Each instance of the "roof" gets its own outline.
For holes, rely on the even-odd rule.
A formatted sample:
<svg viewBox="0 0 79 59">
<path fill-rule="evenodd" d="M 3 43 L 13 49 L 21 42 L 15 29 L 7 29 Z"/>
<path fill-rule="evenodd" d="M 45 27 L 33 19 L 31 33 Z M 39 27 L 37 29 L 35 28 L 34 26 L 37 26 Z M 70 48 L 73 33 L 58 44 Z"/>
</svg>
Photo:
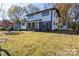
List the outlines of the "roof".
<svg viewBox="0 0 79 59">
<path fill-rule="evenodd" d="M 48 9 L 42 10 L 37 12 L 26 15 L 27 16 L 36 14 L 44 11 L 51 10 L 56 10 L 57 13 L 60 18 L 61 16 L 59 10 L 60 9 L 54 8 L 50 8 Z"/>
</svg>

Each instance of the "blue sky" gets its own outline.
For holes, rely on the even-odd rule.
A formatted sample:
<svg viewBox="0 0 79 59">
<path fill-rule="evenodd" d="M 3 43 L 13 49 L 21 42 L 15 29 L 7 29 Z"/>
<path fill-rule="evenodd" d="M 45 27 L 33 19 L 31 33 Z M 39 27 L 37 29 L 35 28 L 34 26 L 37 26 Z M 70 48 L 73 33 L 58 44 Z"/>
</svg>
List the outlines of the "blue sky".
<svg viewBox="0 0 79 59">
<path fill-rule="evenodd" d="M 24 7 L 28 5 L 30 3 L 3 3 L 1 4 L 0 2 L 0 9 L 2 4 L 2 9 L 6 9 L 5 10 L 6 13 L 8 9 L 13 5 L 19 5 L 20 7 Z M 38 7 L 39 9 L 40 7 L 40 10 L 44 9 L 44 5 L 46 8 L 47 6 L 48 8 L 47 3 L 31 3 L 34 5 Z M 0 21 L 2 19 L 0 16 Z M 8 18 L 8 16 L 5 17 Z"/>
<path fill-rule="evenodd" d="M 2 9 L 5 9 L 6 13 L 8 9 L 13 5 L 19 5 L 21 7 L 27 6 L 29 3 L 4 3 L 0 4 L 0 9 L 2 4 Z M 44 4 L 42 3 L 31 3 L 33 4 L 41 9 L 43 9 Z M 0 21 L 2 19 L 0 16 Z M 8 16 L 5 17 L 8 18 Z"/>
<path fill-rule="evenodd" d="M 3 6 L 3 10 L 4 8 L 6 12 L 12 5 L 18 5 L 22 7 L 26 6 L 30 3 L 4 3 Z M 43 9 L 44 4 L 42 3 L 31 3 L 33 4 L 41 9 Z"/>
</svg>

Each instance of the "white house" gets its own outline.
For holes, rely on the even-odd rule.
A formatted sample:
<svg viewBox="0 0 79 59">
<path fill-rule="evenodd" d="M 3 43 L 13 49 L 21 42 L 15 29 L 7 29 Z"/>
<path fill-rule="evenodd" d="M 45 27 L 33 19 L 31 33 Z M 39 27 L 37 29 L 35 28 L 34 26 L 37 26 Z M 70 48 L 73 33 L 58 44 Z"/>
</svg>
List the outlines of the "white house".
<svg viewBox="0 0 79 59">
<path fill-rule="evenodd" d="M 21 29 L 32 30 L 45 31 L 52 31 L 58 29 L 58 25 L 60 16 L 59 10 L 56 8 L 51 8 L 47 9 L 40 11 L 30 14 L 26 15 L 27 19 L 27 21 L 23 23 L 21 23 Z"/>
</svg>

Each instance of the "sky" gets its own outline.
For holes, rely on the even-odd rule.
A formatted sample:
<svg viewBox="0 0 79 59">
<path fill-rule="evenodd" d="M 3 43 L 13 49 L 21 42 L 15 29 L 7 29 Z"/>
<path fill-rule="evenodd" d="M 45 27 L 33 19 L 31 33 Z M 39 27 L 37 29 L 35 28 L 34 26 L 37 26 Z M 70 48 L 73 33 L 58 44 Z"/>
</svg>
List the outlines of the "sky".
<svg viewBox="0 0 79 59">
<path fill-rule="evenodd" d="M 19 5 L 21 7 L 27 6 L 29 3 L 3 3 L 3 10 L 4 8 L 6 12 L 12 5 Z M 41 9 L 43 9 L 44 4 L 42 3 L 31 3 L 34 5 L 40 8 Z M 1 5 L 1 4 L 0 3 L 0 5 Z"/>
<path fill-rule="evenodd" d="M 13 5 L 17 5 L 21 7 L 24 7 L 28 5 L 30 3 L 0 3 L 0 9 L 2 5 L 2 9 L 6 10 L 4 11 L 7 12 L 9 8 Z M 31 3 L 34 5 L 38 7 L 39 9 L 40 7 L 40 10 L 44 9 L 44 5 L 47 9 L 48 6 L 47 3 Z M 2 19 L 0 16 L 0 21 Z M 8 18 L 8 16 L 5 17 Z"/>
<path fill-rule="evenodd" d="M 5 9 L 5 12 L 7 12 L 9 8 L 13 5 L 17 5 L 21 7 L 24 7 L 28 5 L 30 3 L 0 3 L 0 8 Z M 43 3 L 31 3 L 36 6 L 42 10 L 44 5 Z M 0 16 L 0 21 L 2 19 Z M 5 17 L 8 18 L 8 16 Z M 2 7 L 1 8 L 1 6 L 2 6 Z"/>
</svg>

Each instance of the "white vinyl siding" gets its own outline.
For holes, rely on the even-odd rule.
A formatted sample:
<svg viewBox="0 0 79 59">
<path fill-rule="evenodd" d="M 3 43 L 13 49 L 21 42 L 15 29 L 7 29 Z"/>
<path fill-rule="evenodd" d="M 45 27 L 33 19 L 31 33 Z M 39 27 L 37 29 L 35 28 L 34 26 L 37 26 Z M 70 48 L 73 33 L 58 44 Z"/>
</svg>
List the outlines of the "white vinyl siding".
<svg viewBox="0 0 79 59">
<path fill-rule="evenodd" d="M 38 13 L 33 15 L 33 18 L 30 18 L 29 21 L 42 19 L 42 21 L 50 21 L 51 19 L 51 11 L 49 11 L 49 15 L 45 16 L 42 16 L 42 12 Z"/>
<path fill-rule="evenodd" d="M 54 30 L 58 28 L 58 21 L 59 21 L 57 12 L 54 10 L 52 12 L 52 30 Z"/>
<path fill-rule="evenodd" d="M 26 26 L 27 28 L 26 23 L 25 21 L 25 23 L 21 23 L 21 29 L 22 29 L 26 30 Z"/>
</svg>

